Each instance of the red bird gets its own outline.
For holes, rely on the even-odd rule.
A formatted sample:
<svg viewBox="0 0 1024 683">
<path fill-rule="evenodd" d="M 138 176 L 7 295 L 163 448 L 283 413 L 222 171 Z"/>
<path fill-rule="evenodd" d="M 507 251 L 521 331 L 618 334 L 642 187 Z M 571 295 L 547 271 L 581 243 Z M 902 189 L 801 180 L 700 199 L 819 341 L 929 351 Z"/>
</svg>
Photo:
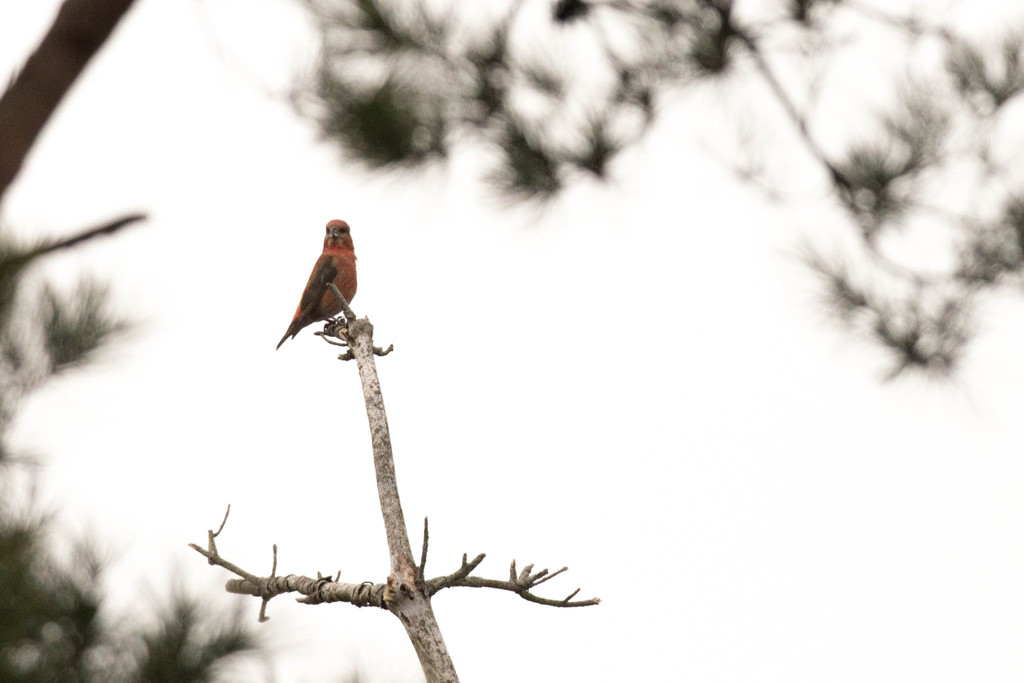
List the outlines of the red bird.
<svg viewBox="0 0 1024 683">
<path fill-rule="evenodd" d="M 345 221 L 336 219 L 327 223 L 322 253 L 315 264 L 291 323 L 276 348 L 280 347 L 289 337 L 294 338 L 301 329 L 317 321 L 325 320 L 336 315 L 342 311 L 342 304 L 327 285 L 332 281 L 348 302 L 352 301 L 357 290 L 356 259 L 349 226 Z"/>
</svg>

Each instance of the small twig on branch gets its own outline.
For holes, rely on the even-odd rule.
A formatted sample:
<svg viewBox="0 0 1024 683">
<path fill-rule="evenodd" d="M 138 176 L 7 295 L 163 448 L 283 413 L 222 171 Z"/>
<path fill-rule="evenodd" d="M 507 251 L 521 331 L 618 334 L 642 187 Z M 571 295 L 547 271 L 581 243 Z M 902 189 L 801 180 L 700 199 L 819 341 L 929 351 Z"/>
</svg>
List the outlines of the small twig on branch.
<svg viewBox="0 0 1024 683">
<path fill-rule="evenodd" d="M 261 605 L 258 620 L 260 623 L 264 623 L 270 619 L 266 614 L 266 608 L 269 601 L 273 596 L 264 596 Z M 273 557 L 272 570 L 269 578 L 272 579 L 276 578 L 277 561 L 278 557 L 277 550 L 277 544 L 273 544 Z"/>
<path fill-rule="evenodd" d="M 433 595 L 445 588 L 462 585 L 461 583 L 485 559 L 486 555 L 482 553 L 475 557 L 471 562 L 467 562 L 467 554 L 463 553 L 461 567 L 451 574 L 445 576 L 433 578 L 427 582 L 427 590 L 429 595 Z"/>
<path fill-rule="evenodd" d="M 330 337 L 338 335 L 333 334 L 335 326 L 339 323 L 329 322 L 325 324 L 325 329 L 322 331 L 313 332 L 315 336 L 320 336 L 323 340 L 332 345 L 344 347 L 349 347 L 346 342 L 333 341 Z"/>
<path fill-rule="evenodd" d="M 221 533 L 225 526 L 230 512 L 231 507 L 228 503 L 224 517 L 217 531 L 214 533 L 212 529 L 208 530 L 208 548 L 211 554 L 217 555 L 217 551 L 215 539 Z M 212 560 L 210 563 L 213 564 Z"/>
<path fill-rule="evenodd" d="M 220 556 L 211 540 L 225 528 L 223 522 L 217 532 L 207 531 L 212 545 L 208 550 L 190 542 L 190 547 L 208 559 L 209 564 L 223 567 L 240 578 L 228 580 L 225 587 L 228 592 L 262 598 L 260 621 L 266 621 L 265 606 L 270 599 L 284 593 L 297 592 L 304 595 L 296 601 L 306 604 L 318 604 L 334 602 L 348 602 L 358 607 L 369 606 L 387 609 L 384 598 L 385 584 L 366 582 L 357 584 L 340 582 L 340 570 L 334 580 L 319 575 L 316 579 L 299 575 L 276 576 L 277 562 L 277 545 L 273 545 L 274 557 L 271 577 L 258 577 Z"/>
<path fill-rule="evenodd" d="M 429 530 L 428 519 L 426 516 L 424 519 L 423 538 L 421 554 L 421 561 L 417 570 L 417 575 L 418 581 L 422 583 L 425 579 L 425 567 L 427 558 L 429 537 Z"/>
<path fill-rule="evenodd" d="M 211 532 L 213 538 L 218 537 L 223 530 L 227 520 L 230 513 L 231 507 L 230 502 L 227 506 L 225 514 L 219 527 L 216 532 Z"/>
<path fill-rule="evenodd" d="M 327 285 L 337 298 L 341 304 L 343 313 L 348 321 L 354 320 L 356 316 L 350 307 L 348 302 L 337 287 L 333 282 L 328 282 Z"/>
</svg>

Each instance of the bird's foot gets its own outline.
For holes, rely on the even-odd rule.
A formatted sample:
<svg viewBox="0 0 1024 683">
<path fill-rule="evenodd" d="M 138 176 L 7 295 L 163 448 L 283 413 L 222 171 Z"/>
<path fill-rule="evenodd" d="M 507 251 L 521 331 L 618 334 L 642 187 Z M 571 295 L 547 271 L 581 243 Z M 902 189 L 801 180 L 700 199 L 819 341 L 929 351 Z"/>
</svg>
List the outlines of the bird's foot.
<svg viewBox="0 0 1024 683">
<path fill-rule="evenodd" d="M 347 325 L 347 320 L 341 316 L 329 318 L 324 321 L 324 326 L 323 331 L 315 333 L 329 343 L 339 346 L 348 346 Z"/>
</svg>

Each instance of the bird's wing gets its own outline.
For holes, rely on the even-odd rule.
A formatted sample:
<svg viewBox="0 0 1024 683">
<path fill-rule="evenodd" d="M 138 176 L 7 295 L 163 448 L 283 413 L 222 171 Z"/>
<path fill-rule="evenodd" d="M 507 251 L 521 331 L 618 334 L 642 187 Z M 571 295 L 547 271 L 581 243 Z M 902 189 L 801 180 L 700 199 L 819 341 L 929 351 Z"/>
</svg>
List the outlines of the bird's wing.
<svg viewBox="0 0 1024 683">
<path fill-rule="evenodd" d="M 330 254 L 322 254 L 315 264 L 299 304 L 299 318 L 312 315 L 327 288 L 327 284 L 333 281 L 337 274 L 337 268 L 333 258 Z"/>
</svg>

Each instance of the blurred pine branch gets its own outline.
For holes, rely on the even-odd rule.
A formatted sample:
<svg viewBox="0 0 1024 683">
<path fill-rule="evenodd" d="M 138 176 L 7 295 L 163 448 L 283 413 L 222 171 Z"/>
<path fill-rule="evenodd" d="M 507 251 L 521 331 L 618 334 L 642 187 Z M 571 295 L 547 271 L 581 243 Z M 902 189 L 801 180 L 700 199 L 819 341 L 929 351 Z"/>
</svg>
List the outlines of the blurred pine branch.
<svg viewBox="0 0 1024 683">
<path fill-rule="evenodd" d="M 755 16 L 729 0 L 558 0 L 550 3 L 546 25 L 524 9 L 532 3 L 507 2 L 505 13 L 488 23 L 414 0 L 303 0 L 319 20 L 322 53 L 314 77 L 297 87 L 295 103 L 345 155 L 376 171 L 415 168 L 448 160 L 455 147 L 474 141 L 493 151 L 486 179 L 501 194 L 515 201 L 549 201 L 580 178 L 604 180 L 614 174 L 618 154 L 648 135 L 669 96 L 714 81 L 721 96 L 750 99 L 755 107 L 773 106 L 798 130 L 796 139 L 771 129 L 768 117 L 757 122 L 780 149 L 743 148 L 742 154 L 804 156 L 811 170 L 816 165 L 838 211 L 823 211 L 822 223 L 855 235 L 860 245 L 842 256 L 814 253 L 807 261 L 830 282 L 826 291 L 843 320 L 891 352 L 893 374 L 916 368 L 945 376 L 957 368 L 974 334 L 973 311 L 982 295 L 1004 289 L 1020 292 L 1024 245 L 1018 218 L 1024 182 L 1019 166 L 1020 94 L 1024 89 L 1024 29 L 1006 31 L 997 41 L 970 41 L 940 18 L 883 9 L 854 0 L 786 0 Z M 819 138 L 814 95 L 836 54 L 848 48 L 850 25 L 902 34 L 905 63 L 920 63 L 919 54 L 941 55 L 889 85 L 889 103 L 867 118 L 851 115 L 842 149 Z M 944 243 L 946 268 L 929 268 L 897 258 L 889 245 L 915 225 Z M 736 163 L 752 186 L 772 186 L 763 163 Z M 838 257 L 863 263 L 860 283 L 847 282 Z M 558 58 L 567 45 L 582 46 L 591 57 L 582 65 Z M 850 315 L 846 293 L 867 289 L 874 293 L 859 300 L 859 315 Z"/>
</svg>

